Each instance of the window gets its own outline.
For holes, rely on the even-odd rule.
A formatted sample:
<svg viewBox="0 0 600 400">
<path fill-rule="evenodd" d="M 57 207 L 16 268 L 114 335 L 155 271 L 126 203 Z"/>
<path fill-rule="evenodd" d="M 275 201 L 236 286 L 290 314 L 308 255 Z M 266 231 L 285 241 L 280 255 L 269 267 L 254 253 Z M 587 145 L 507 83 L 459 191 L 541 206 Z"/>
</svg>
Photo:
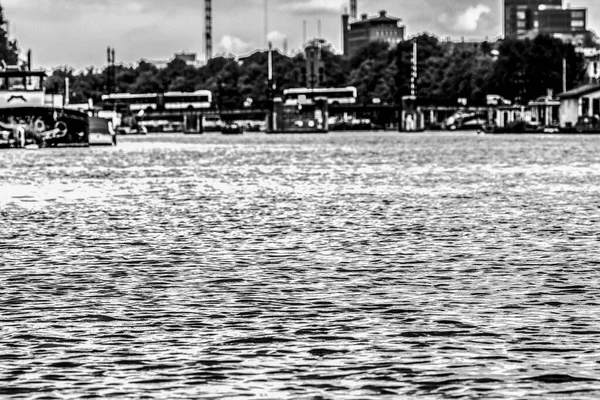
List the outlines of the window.
<svg viewBox="0 0 600 400">
<path fill-rule="evenodd" d="M 574 11 L 571 13 L 571 17 L 574 19 L 585 19 L 585 12 L 583 11 Z"/>
<path fill-rule="evenodd" d="M 26 78 L 20 77 L 9 77 L 8 80 L 8 89 L 11 90 L 26 90 L 25 79 Z"/>
<path fill-rule="evenodd" d="M 521 20 L 525 20 L 526 18 L 526 12 L 524 11 L 518 11 L 517 14 L 517 19 Z"/>
<path fill-rule="evenodd" d="M 572 20 L 571 23 L 571 27 L 574 28 L 582 28 L 586 25 L 585 24 L 583 20 Z"/>
</svg>

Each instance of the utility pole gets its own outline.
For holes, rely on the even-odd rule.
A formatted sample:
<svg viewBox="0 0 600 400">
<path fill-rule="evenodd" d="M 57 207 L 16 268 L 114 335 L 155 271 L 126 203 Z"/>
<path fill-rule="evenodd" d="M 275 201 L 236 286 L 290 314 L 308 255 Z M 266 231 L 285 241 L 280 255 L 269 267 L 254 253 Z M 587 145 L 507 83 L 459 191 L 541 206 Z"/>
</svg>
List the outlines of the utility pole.
<svg viewBox="0 0 600 400">
<path fill-rule="evenodd" d="M 269 116 L 267 129 L 269 132 L 273 131 L 274 125 L 274 120 L 273 116 L 274 110 L 274 88 L 275 90 L 273 71 L 273 49 L 272 42 L 268 41 L 268 71 L 267 92 L 269 112 Z"/>
<path fill-rule="evenodd" d="M 562 74 L 563 92 L 564 94 L 567 90 L 567 59 L 565 58 L 562 59 L 563 63 Z"/>
<path fill-rule="evenodd" d="M 116 84 L 115 71 L 115 49 L 109 46 L 107 49 L 107 83 L 106 85 L 108 95 L 113 92 L 113 89 Z"/>
</svg>

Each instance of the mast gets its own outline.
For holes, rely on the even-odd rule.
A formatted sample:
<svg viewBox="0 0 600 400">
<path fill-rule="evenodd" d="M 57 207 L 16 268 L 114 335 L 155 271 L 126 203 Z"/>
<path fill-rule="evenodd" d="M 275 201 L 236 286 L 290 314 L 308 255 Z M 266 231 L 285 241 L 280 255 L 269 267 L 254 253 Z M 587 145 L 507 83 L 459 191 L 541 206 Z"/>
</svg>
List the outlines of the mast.
<svg viewBox="0 0 600 400">
<path fill-rule="evenodd" d="M 413 42 L 412 66 L 411 83 L 411 96 L 416 99 L 417 90 L 417 86 L 416 88 L 418 74 L 417 55 L 417 44 L 416 37 Z"/>
</svg>

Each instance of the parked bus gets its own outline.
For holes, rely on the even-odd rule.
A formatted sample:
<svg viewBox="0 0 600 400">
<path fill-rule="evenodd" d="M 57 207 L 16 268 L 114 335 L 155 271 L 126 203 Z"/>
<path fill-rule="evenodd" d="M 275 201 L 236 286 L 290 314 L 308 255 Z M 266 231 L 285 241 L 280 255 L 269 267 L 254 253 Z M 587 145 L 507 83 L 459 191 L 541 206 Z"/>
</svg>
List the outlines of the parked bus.
<svg viewBox="0 0 600 400">
<path fill-rule="evenodd" d="M 313 101 L 317 98 L 327 98 L 328 104 L 352 104 L 356 103 L 357 95 L 357 89 L 354 87 L 346 87 L 344 88 L 316 88 L 312 89 L 304 88 L 293 88 L 284 90 L 284 101 L 286 105 L 295 105 L 300 103 Z"/>
<path fill-rule="evenodd" d="M 210 108 L 212 101 L 212 93 L 208 90 L 199 90 L 194 92 L 168 92 L 164 94 L 164 106 L 166 110 L 205 109 Z"/>
<path fill-rule="evenodd" d="M 144 111 L 148 109 L 152 109 L 154 110 L 158 108 L 159 98 L 159 94 L 139 94 L 121 93 L 102 95 L 103 109 L 106 110 L 114 110 L 120 112 L 124 112 L 128 111 L 135 112 Z"/>
<path fill-rule="evenodd" d="M 145 94 L 117 93 L 102 96 L 103 110 L 112 110 L 123 113 L 129 112 L 136 113 L 140 111 L 163 109 L 168 110 L 207 109 L 211 107 L 212 99 L 212 93 L 208 90 L 200 90 L 193 92 L 169 92 L 162 94 L 151 93 Z"/>
</svg>

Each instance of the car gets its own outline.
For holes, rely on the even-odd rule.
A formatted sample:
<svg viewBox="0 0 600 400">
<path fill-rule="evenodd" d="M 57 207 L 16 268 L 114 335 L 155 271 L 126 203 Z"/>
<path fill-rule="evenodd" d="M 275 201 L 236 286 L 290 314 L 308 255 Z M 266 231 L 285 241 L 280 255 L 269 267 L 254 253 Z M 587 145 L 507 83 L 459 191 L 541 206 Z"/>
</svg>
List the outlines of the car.
<svg viewBox="0 0 600 400">
<path fill-rule="evenodd" d="M 98 117 L 89 117 L 89 145 L 102 145 L 113 146 L 117 144 L 117 140 L 116 133 L 112 125 L 112 121 L 110 120 Z"/>
<path fill-rule="evenodd" d="M 242 134 L 244 133 L 244 129 L 240 124 L 234 123 L 227 123 L 222 129 L 222 134 Z"/>
</svg>

